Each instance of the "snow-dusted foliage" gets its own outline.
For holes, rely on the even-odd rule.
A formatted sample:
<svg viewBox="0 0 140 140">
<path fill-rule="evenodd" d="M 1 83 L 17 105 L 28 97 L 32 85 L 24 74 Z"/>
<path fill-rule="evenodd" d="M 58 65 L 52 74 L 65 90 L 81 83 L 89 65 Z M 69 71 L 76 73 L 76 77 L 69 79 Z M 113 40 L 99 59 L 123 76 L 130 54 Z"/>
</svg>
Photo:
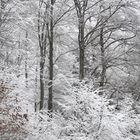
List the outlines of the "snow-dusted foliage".
<svg viewBox="0 0 140 140">
<path fill-rule="evenodd" d="M 4 92 L 1 90 L 1 102 L 0 106 L 1 112 L 1 124 L 0 128 L 1 138 L 3 140 L 9 139 L 14 140 L 28 140 L 30 139 L 37 140 L 84 140 L 140 140 L 140 115 L 137 111 L 140 106 L 135 104 L 130 94 L 119 100 L 115 98 L 109 99 L 105 91 L 93 88 L 93 85 L 83 83 L 76 83 L 70 86 L 69 83 L 69 91 L 67 88 L 67 94 L 63 95 L 63 100 L 58 100 L 56 103 L 57 106 L 55 110 L 52 115 L 48 114 L 47 109 L 41 110 L 43 111 L 34 112 L 34 91 L 25 88 L 25 83 L 20 83 L 16 84 L 12 82 L 5 82 L 1 83 L 1 89 L 4 88 Z M 63 88 L 60 90 L 64 90 Z"/>
<path fill-rule="evenodd" d="M 140 15 L 139 0 L 0 0 L 0 140 L 140 140 L 140 60 Z"/>
<path fill-rule="evenodd" d="M 128 97 L 124 99 L 120 103 L 120 109 L 116 108 L 116 104 L 113 104 L 114 101 L 111 99 L 106 99 L 104 96 L 98 95 L 101 91 L 92 89 L 88 86 L 81 84 L 78 85 L 80 86 L 71 88 L 71 96 L 66 96 L 67 102 L 59 104 L 60 109 L 56 112 L 52 114 L 52 119 L 45 109 L 39 112 L 33 113 L 29 116 L 29 121 L 27 124 L 26 129 L 29 133 L 26 139 L 43 140 L 47 139 L 48 140 L 59 140 L 57 139 L 64 140 L 104 140 L 136 140 L 140 139 L 140 134 L 139 136 L 140 128 L 140 118 L 139 120 L 140 115 L 135 113 L 132 107 L 133 103 L 132 99 Z"/>
<path fill-rule="evenodd" d="M 1 79 L 0 86 L 0 121 L 0 138 L 3 140 L 14 140 L 12 139 L 18 140 L 23 139 L 27 133 L 27 132 L 24 127 L 25 124 L 28 119 L 27 116 L 28 116 L 27 114 L 23 112 L 23 109 L 21 105 L 20 107 L 21 102 L 21 98 L 19 98 L 19 97 L 15 91 L 15 85 L 7 81 L 2 81 Z"/>
</svg>

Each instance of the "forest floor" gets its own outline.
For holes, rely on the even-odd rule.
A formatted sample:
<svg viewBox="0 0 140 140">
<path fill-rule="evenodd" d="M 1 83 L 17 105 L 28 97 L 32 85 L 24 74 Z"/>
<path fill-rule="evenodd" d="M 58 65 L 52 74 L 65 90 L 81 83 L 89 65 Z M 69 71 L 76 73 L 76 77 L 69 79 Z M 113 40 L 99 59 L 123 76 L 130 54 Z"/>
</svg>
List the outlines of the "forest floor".
<svg viewBox="0 0 140 140">
<path fill-rule="evenodd" d="M 34 112 L 34 93 L 35 91 L 27 89 L 22 85 L 16 88 L 11 92 L 9 94 L 5 101 L 1 103 L 1 109 L 5 108 L 4 104 L 9 107 L 12 105 L 10 109 L 9 117 L 5 118 L 4 114 L 1 115 L 4 125 L 8 124 L 11 120 L 20 127 L 24 130 L 25 138 L 18 136 L 22 134 L 17 131 L 12 139 L 13 134 L 9 136 L 11 140 L 30 140 L 63 140 L 140 140 L 140 116 L 139 111 L 140 106 L 134 106 L 134 102 L 131 96 L 128 95 L 123 98 L 118 99 L 120 100 L 114 99 L 108 99 L 104 94 L 100 96 L 98 90 L 89 90 L 85 85 L 80 88 L 75 88 L 71 89 L 71 94 L 63 96 L 65 97 L 62 99 L 66 101 L 62 102 L 56 102 L 57 107 L 60 110 L 54 113 L 51 119 L 45 109 L 39 112 Z M 7 140 L 3 135 L 1 132 L 1 140 Z M 7 139 L 9 134 L 10 129 L 8 130 Z M 24 124 L 22 127 L 21 119 Z M 17 118 L 14 118 L 14 113 Z M 16 109 L 19 108 L 19 110 Z"/>
</svg>

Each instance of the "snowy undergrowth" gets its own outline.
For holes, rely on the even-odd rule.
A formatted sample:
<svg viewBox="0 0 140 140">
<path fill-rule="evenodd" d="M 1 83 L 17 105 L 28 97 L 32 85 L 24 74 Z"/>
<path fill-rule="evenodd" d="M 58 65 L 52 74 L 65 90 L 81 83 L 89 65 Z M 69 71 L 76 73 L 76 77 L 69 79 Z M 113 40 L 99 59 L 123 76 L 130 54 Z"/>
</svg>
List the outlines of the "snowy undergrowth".
<svg viewBox="0 0 140 140">
<path fill-rule="evenodd" d="M 13 83 L 12 78 L 14 77 L 7 75 L 9 76 L 4 79 L 4 77 L 0 82 L 0 139 L 3 140 L 19 140 L 23 138 L 27 133 L 26 129 L 24 127 L 26 123 L 27 119 L 27 114 L 22 110 L 24 109 L 22 106 L 23 103 L 20 101 L 23 101 L 21 96 L 21 98 L 20 99 L 19 93 L 19 89 L 17 84 Z"/>
<path fill-rule="evenodd" d="M 5 100 L 3 100 L 2 104 L 7 106 L 10 111 L 6 118 L 0 119 L 5 121 L 3 121 L 3 126 L 10 125 L 7 123 L 12 122 L 15 129 L 15 135 L 9 135 L 12 140 L 15 139 L 28 140 L 59 140 L 140 140 L 140 114 L 136 114 L 132 107 L 133 102 L 132 98 L 128 96 L 119 102 L 120 106 L 120 110 L 116 109 L 116 104 L 110 104 L 112 101 L 112 99 L 107 99 L 104 95 L 98 95 L 101 91 L 93 89 L 94 88 L 87 86 L 89 85 L 78 84 L 78 86 L 74 86 L 69 89 L 69 94 L 64 95 L 63 99 L 66 102 L 57 102 L 58 107 L 58 111 L 54 112 L 51 119 L 48 114 L 46 109 L 39 112 L 34 112 L 34 90 L 31 88 L 25 88 L 25 83 L 19 82 L 10 92 Z M 17 128 L 21 128 L 21 131 L 17 131 Z M 6 107 L 1 106 L 3 110 Z M 1 117 L 5 117 L 3 113 Z M 7 132 L 11 131 L 10 128 Z M 22 133 L 24 133 L 24 139 Z"/>
<path fill-rule="evenodd" d="M 132 100 L 129 97 L 123 100 L 123 106 L 118 110 L 115 109 L 116 105 L 109 105 L 110 100 L 100 95 L 98 95 L 99 91 L 91 89 L 87 86 L 81 86 L 79 87 L 72 87 L 70 96 L 65 96 L 65 100 L 67 100 L 66 104 L 58 103 L 61 108 L 59 112 L 53 114 L 53 118 L 51 120 L 48 116 L 47 111 L 43 110 L 37 113 L 33 113 L 27 125 L 28 130 L 29 134 L 27 139 L 42 140 L 59 140 L 57 139 L 64 140 L 140 140 L 140 115 L 135 113 L 132 109 L 131 104 Z"/>
</svg>

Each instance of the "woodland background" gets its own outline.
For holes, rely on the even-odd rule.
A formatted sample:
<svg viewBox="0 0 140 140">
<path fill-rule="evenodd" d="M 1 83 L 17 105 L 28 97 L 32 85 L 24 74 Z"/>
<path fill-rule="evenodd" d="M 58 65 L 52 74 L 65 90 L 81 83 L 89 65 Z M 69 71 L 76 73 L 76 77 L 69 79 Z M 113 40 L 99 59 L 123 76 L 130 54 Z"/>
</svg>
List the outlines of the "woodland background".
<svg viewBox="0 0 140 140">
<path fill-rule="evenodd" d="M 140 0 L 0 0 L 0 140 L 81 140 L 140 140 Z"/>
</svg>

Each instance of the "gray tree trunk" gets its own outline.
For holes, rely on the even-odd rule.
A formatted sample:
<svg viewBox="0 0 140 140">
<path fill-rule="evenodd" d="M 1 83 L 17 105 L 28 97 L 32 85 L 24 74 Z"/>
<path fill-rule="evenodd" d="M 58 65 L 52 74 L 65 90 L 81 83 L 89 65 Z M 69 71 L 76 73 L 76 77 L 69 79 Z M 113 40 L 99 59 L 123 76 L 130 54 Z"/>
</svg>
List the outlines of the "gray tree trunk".
<svg viewBox="0 0 140 140">
<path fill-rule="evenodd" d="M 101 27 L 100 35 L 100 39 L 101 53 L 101 67 L 102 67 L 100 79 L 100 85 L 98 86 L 103 87 L 105 84 L 106 70 L 106 66 L 105 57 L 105 53 L 104 42 L 103 35 L 104 37 L 103 32 L 103 27 Z"/>
<path fill-rule="evenodd" d="M 84 65 L 85 53 L 85 49 L 84 34 L 84 15 L 82 15 L 79 22 L 79 33 L 78 37 L 79 47 L 79 59 L 80 57 L 79 62 L 80 60 L 79 67 L 79 78 L 80 80 L 84 79 L 85 73 L 84 67 L 85 63 Z"/>
<path fill-rule="evenodd" d="M 81 2 L 78 0 L 74 0 L 75 5 L 77 13 L 78 21 L 78 31 L 79 29 L 78 35 L 79 51 L 79 62 L 80 60 L 79 65 L 79 79 L 82 80 L 84 79 L 85 75 L 84 64 L 85 66 L 84 62 L 85 58 L 85 38 L 84 34 L 85 30 L 84 32 L 85 26 L 85 13 L 88 1 L 89 0 L 83 0 L 83 1 L 82 5 Z"/>
<path fill-rule="evenodd" d="M 50 22 L 50 26 L 49 31 L 50 29 L 49 42 L 49 80 L 48 87 L 49 85 L 48 91 L 49 89 L 48 102 L 48 111 L 51 112 L 53 111 L 53 46 L 54 48 L 53 44 L 54 45 L 53 41 L 54 43 L 53 32 L 54 27 L 53 24 L 53 10 L 54 0 L 51 0 L 51 5 L 50 16 L 51 14 Z"/>
<path fill-rule="evenodd" d="M 43 55 L 42 57 L 42 52 L 41 54 L 40 67 L 40 105 L 39 109 L 41 110 L 43 108 L 44 104 L 44 67 L 45 61 Z"/>
<path fill-rule="evenodd" d="M 25 60 L 25 77 L 26 89 L 28 86 L 28 56 L 26 52 Z M 28 40 L 28 32 L 26 30 L 26 45 L 25 43 L 26 51 L 27 52 L 29 50 L 27 49 L 28 47 L 28 42 L 27 44 Z"/>
<path fill-rule="evenodd" d="M 44 71 L 45 61 L 46 55 L 47 39 L 47 26 L 48 24 L 46 20 L 47 16 L 47 5 L 45 10 L 44 13 L 45 16 L 42 18 L 44 18 L 42 23 L 41 17 L 42 19 L 41 10 L 43 1 L 40 0 L 39 3 L 39 8 L 40 8 L 38 12 L 38 36 L 39 40 L 40 56 L 40 80 L 39 79 L 40 83 L 40 103 L 39 110 L 43 109 L 44 105 Z"/>
</svg>

